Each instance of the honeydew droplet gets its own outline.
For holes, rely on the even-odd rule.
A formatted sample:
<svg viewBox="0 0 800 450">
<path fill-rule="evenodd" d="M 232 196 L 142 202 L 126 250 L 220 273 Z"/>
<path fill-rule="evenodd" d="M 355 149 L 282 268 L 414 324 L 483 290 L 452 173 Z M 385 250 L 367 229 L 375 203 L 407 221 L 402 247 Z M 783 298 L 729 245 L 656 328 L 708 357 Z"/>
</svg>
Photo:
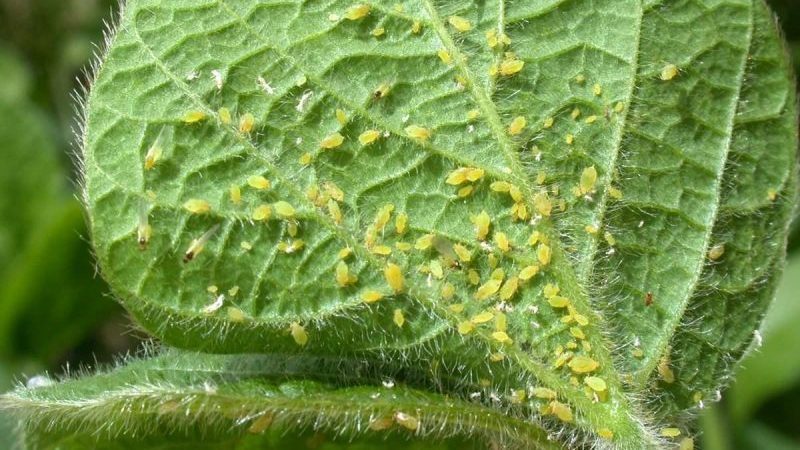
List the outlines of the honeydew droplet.
<svg viewBox="0 0 800 450">
<path fill-rule="evenodd" d="M 384 271 L 384 275 L 387 283 L 393 291 L 397 294 L 401 293 L 404 289 L 405 285 L 405 278 L 403 274 L 402 270 L 398 264 L 390 263 L 386 265 Z"/>
<path fill-rule="evenodd" d="M 186 210 L 193 214 L 205 214 L 209 212 L 211 208 L 209 202 L 205 200 L 193 198 L 186 201 L 183 206 Z"/>
<path fill-rule="evenodd" d="M 304 327 L 297 322 L 292 322 L 290 325 L 290 332 L 296 344 L 302 347 L 306 345 L 308 341 L 308 335 Z"/>
<path fill-rule="evenodd" d="M 254 221 L 267 221 L 271 218 L 272 212 L 272 207 L 267 204 L 262 204 L 254 209 L 251 216 Z"/>
<path fill-rule="evenodd" d="M 271 185 L 270 181 L 266 177 L 260 176 L 252 176 L 247 179 L 247 184 L 254 189 L 259 190 L 263 190 L 268 189 Z"/>
<path fill-rule="evenodd" d="M 416 140 L 421 141 L 426 141 L 430 138 L 432 133 L 429 129 L 416 125 L 411 125 L 407 127 L 406 126 L 405 131 L 408 136 Z"/>
<path fill-rule="evenodd" d="M 185 114 L 183 118 L 184 123 L 190 124 L 197 123 L 204 120 L 206 117 L 206 113 L 202 111 L 190 111 Z"/>
<path fill-rule="evenodd" d="M 359 20 L 370 14 L 371 6 L 367 4 L 355 4 L 348 8 L 344 14 L 344 18 L 352 21 Z"/>
<path fill-rule="evenodd" d="M 274 210 L 281 218 L 286 219 L 290 219 L 294 217 L 296 213 L 295 209 L 292 205 L 285 201 L 279 201 L 274 204 Z"/>
<path fill-rule="evenodd" d="M 675 78 L 679 73 L 679 69 L 673 64 L 668 64 L 661 69 L 660 79 L 664 81 L 669 81 Z"/>
<path fill-rule="evenodd" d="M 507 130 L 508 134 L 514 136 L 519 135 L 523 131 L 527 124 L 527 119 L 523 116 L 516 116 L 512 121 Z"/>
<path fill-rule="evenodd" d="M 368 145 L 374 142 L 380 138 L 381 132 L 375 129 L 371 129 L 363 132 L 359 135 L 358 139 L 362 146 Z"/>
<path fill-rule="evenodd" d="M 401 309 L 398 308 L 394 310 L 393 315 L 393 321 L 395 325 L 401 328 L 402 328 L 405 323 L 405 318 L 403 313 Z"/>
<path fill-rule="evenodd" d="M 250 113 L 246 113 L 240 118 L 239 127 L 239 132 L 247 134 L 253 130 L 255 122 L 255 117 Z"/>
<path fill-rule="evenodd" d="M 333 149 L 337 148 L 343 144 L 344 140 L 344 136 L 337 132 L 332 134 L 325 137 L 320 143 L 320 148 L 325 149 Z"/>
<path fill-rule="evenodd" d="M 467 32 L 472 29 L 472 25 L 468 19 L 458 16 L 452 16 L 448 18 L 448 23 L 455 29 L 459 32 Z"/>
</svg>

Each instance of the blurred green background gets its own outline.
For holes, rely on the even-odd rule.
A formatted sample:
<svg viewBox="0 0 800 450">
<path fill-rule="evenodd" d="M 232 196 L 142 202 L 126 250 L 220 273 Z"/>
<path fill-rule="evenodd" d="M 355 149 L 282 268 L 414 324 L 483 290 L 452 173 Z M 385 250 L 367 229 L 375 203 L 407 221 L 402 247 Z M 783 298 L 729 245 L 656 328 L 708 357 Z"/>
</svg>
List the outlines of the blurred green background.
<svg viewBox="0 0 800 450">
<path fill-rule="evenodd" d="M 84 72 L 102 40 L 104 25 L 117 9 L 117 0 L 0 0 L 0 149 L 0 316 L 0 392 L 39 373 L 59 374 L 111 361 L 114 355 L 137 349 L 142 337 L 111 298 L 103 281 L 96 276 L 80 203 L 77 196 L 79 181 L 73 156 L 76 101 L 71 97 L 85 79 Z M 763 335 L 765 345 L 747 358 L 732 389 L 725 392 L 721 402 L 705 410 L 700 418 L 701 446 L 707 450 L 749 449 L 800 449 L 800 337 L 800 248 L 800 226 L 796 226 L 790 241 L 790 262 L 776 303 L 769 314 Z M 771 0 L 786 35 L 798 69 L 800 60 L 800 0 Z M 0 448 L 11 448 L 11 420 L 0 417 Z"/>
</svg>

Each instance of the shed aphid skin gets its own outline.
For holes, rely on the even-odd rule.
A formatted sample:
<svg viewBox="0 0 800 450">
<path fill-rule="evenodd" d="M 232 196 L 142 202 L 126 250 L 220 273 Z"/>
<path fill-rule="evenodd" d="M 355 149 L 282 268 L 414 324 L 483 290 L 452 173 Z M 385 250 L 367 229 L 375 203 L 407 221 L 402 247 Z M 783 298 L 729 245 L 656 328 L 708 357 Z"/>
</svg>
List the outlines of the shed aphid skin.
<svg viewBox="0 0 800 450">
<path fill-rule="evenodd" d="M 397 265 L 393 263 L 388 263 L 384 269 L 384 275 L 387 283 L 394 292 L 396 294 L 402 293 L 405 287 L 405 278 L 403 274 L 402 269 Z"/>
<path fill-rule="evenodd" d="M 394 415 L 394 419 L 397 424 L 411 431 L 417 431 L 420 425 L 420 421 L 418 418 L 406 413 L 397 411 Z"/>
<path fill-rule="evenodd" d="M 451 54 L 446 49 L 442 48 L 437 51 L 437 55 L 442 62 L 447 65 L 451 65 L 453 62 Z"/>
<path fill-rule="evenodd" d="M 238 131 L 244 134 L 248 134 L 251 133 L 254 127 L 255 123 L 255 117 L 250 113 L 246 113 L 240 118 Z"/>
<path fill-rule="evenodd" d="M 342 145 L 344 141 L 344 137 L 338 131 L 327 136 L 320 141 L 320 148 L 325 149 L 333 149 L 337 148 Z"/>
<path fill-rule="evenodd" d="M 204 314 L 209 315 L 214 313 L 220 309 L 223 305 L 225 298 L 225 294 L 221 295 L 218 295 L 213 302 L 203 307 L 201 311 Z"/>
<path fill-rule="evenodd" d="M 356 4 L 349 7 L 346 11 L 343 17 L 348 20 L 354 21 L 362 19 L 368 15 L 371 10 L 371 6 L 367 4 Z"/>
<path fill-rule="evenodd" d="M 222 74 L 220 70 L 216 69 L 215 69 L 211 71 L 211 76 L 218 91 L 221 91 L 223 87 L 224 83 L 224 79 Z"/>
<path fill-rule="evenodd" d="M 662 68 L 660 75 L 660 79 L 663 81 L 669 81 L 675 78 L 679 73 L 678 67 L 673 64 L 668 64 Z"/>
<path fill-rule="evenodd" d="M 275 94 L 275 90 L 266 79 L 262 76 L 258 76 L 256 82 L 257 86 L 264 92 L 268 95 L 273 95 Z"/>
<path fill-rule="evenodd" d="M 211 209 L 209 202 L 203 199 L 198 199 L 194 198 L 186 201 L 183 205 L 184 209 L 193 214 L 204 214 L 208 213 Z"/>
<path fill-rule="evenodd" d="M 715 245 L 710 248 L 707 255 L 709 260 L 716 261 L 720 259 L 724 255 L 725 251 L 725 243 L 720 243 Z"/>
<path fill-rule="evenodd" d="M 509 135 L 514 136 L 521 134 L 527 124 L 527 119 L 523 116 L 516 116 L 513 120 L 509 126 L 508 125 L 507 131 Z"/>
<path fill-rule="evenodd" d="M 363 132 L 359 135 L 358 139 L 361 145 L 364 146 L 371 144 L 379 139 L 381 135 L 381 133 L 379 130 L 371 129 Z"/>
<path fill-rule="evenodd" d="M 306 90 L 302 95 L 297 104 L 295 108 L 297 112 L 302 113 L 303 113 L 307 104 L 310 100 L 313 95 L 313 91 L 309 90 Z"/>
<path fill-rule="evenodd" d="M 232 117 L 231 113 L 229 109 L 225 107 L 220 107 L 217 113 L 220 121 L 223 125 L 230 125 L 232 121 Z"/>
<path fill-rule="evenodd" d="M 427 128 L 416 125 L 411 125 L 405 128 L 406 134 L 411 138 L 423 142 L 429 140 L 432 134 L 430 130 Z"/>
<path fill-rule="evenodd" d="M 253 211 L 251 215 L 252 220 L 257 221 L 262 221 L 266 222 L 271 218 L 272 214 L 272 207 L 267 204 L 263 204 L 256 207 Z"/>
<path fill-rule="evenodd" d="M 471 216 L 470 220 L 474 224 L 475 228 L 476 236 L 479 241 L 485 241 L 488 235 L 491 224 L 491 219 L 486 211 L 482 211 L 481 213 L 477 215 Z"/>
<path fill-rule="evenodd" d="M 139 208 L 138 216 L 137 235 L 137 242 L 141 250 L 145 250 L 147 247 L 152 236 L 152 228 L 149 222 L 149 209 L 148 204 L 142 203 Z"/>
<path fill-rule="evenodd" d="M 216 224 L 208 230 L 202 235 L 198 238 L 193 240 L 188 248 L 184 254 L 183 259 L 184 263 L 187 263 L 191 261 L 204 250 L 205 246 L 218 229 L 220 225 Z"/>
<path fill-rule="evenodd" d="M 263 176 L 259 175 L 255 175 L 248 178 L 247 183 L 251 188 L 258 190 L 263 190 L 271 188 L 271 183 L 268 179 Z"/>
<path fill-rule="evenodd" d="M 304 327 L 297 322 L 292 322 L 289 327 L 290 332 L 294 341 L 298 345 L 302 347 L 306 345 L 308 341 L 308 335 Z"/>
<path fill-rule="evenodd" d="M 347 287 L 356 283 L 358 279 L 355 275 L 350 273 L 349 267 L 345 261 L 341 260 L 336 264 L 335 274 L 336 282 L 339 287 Z"/>
<path fill-rule="evenodd" d="M 406 320 L 402 310 L 398 308 L 395 308 L 393 314 L 393 321 L 397 327 L 402 328 L 405 323 Z"/>
<path fill-rule="evenodd" d="M 193 110 L 195 111 L 190 111 L 185 114 L 183 118 L 183 123 L 190 124 L 197 123 L 204 120 L 206 117 L 206 113 L 198 110 Z"/>
<path fill-rule="evenodd" d="M 467 19 L 459 16 L 451 16 L 448 18 L 448 22 L 457 32 L 467 32 L 471 30 L 472 26 L 471 22 Z"/>
<path fill-rule="evenodd" d="M 281 218 L 286 219 L 290 219 L 295 217 L 296 211 L 292 205 L 285 201 L 277 201 L 273 206 L 275 211 Z"/>
<path fill-rule="evenodd" d="M 151 170 L 158 162 L 161 158 L 163 154 L 162 136 L 164 132 L 165 127 L 162 127 L 154 142 L 149 148 L 145 156 L 144 161 L 144 170 Z"/>
</svg>

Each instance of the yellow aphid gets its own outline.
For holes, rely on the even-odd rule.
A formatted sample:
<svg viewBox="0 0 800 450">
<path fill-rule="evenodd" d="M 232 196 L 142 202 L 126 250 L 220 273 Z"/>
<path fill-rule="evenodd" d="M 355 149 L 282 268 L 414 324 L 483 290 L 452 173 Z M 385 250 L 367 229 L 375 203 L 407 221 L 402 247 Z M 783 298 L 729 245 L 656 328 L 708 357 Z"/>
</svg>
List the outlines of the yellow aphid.
<svg viewBox="0 0 800 450">
<path fill-rule="evenodd" d="M 392 248 L 386 245 L 376 245 L 369 250 L 374 254 L 378 255 L 385 256 L 391 255 L 392 251 Z"/>
<path fill-rule="evenodd" d="M 513 119 L 511 123 L 507 129 L 508 134 L 513 136 L 518 135 L 523 131 L 527 124 L 527 119 L 523 116 L 518 116 Z"/>
<path fill-rule="evenodd" d="M 337 264 L 335 272 L 335 276 L 338 287 L 346 287 L 351 285 L 357 282 L 357 277 L 350 273 L 349 266 L 344 261 L 340 260 Z"/>
<path fill-rule="evenodd" d="M 595 188 L 596 183 L 598 176 L 596 168 L 593 166 L 584 169 L 581 176 L 579 186 L 580 194 L 583 195 L 593 192 Z"/>
<path fill-rule="evenodd" d="M 447 300 L 448 300 L 452 299 L 455 293 L 455 286 L 448 282 L 442 286 L 441 293 L 442 299 Z"/>
<path fill-rule="evenodd" d="M 144 203 L 140 205 L 138 217 L 137 236 L 137 242 L 141 250 L 146 249 L 152 236 L 152 228 L 149 223 L 149 217 L 148 219 L 149 210 L 146 204 Z"/>
<path fill-rule="evenodd" d="M 161 134 L 159 134 L 154 143 L 150 147 L 147 152 L 145 156 L 144 163 L 144 170 L 151 170 L 157 163 L 161 158 L 163 154 L 163 149 L 161 143 Z"/>
<path fill-rule="evenodd" d="M 612 433 L 614 432 L 607 428 L 602 428 L 597 430 L 597 434 L 602 438 L 609 440 L 613 439 L 614 434 Z"/>
<path fill-rule="evenodd" d="M 395 230 L 397 234 L 401 235 L 406 232 L 408 222 L 408 218 L 407 214 L 403 213 L 399 213 L 396 217 L 395 222 Z"/>
<path fill-rule="evenodd" d="M 498 232 L 494 234 L 494 240 L 500 250 L 505 253 L 511 250 L 511 245 L 509 240 L 506 234 L 502 232 Z"/>
<path fill-rule="evenodd" d="M 559 296 L 548 297 L 548 302 L 552 308 L 564 308 L 570 305 L 569 299 L 565 297 Z"/>
<path fill-rule="evenodd" d="M 246 321 L 246 316 L 244 312 L 240 309 L 232 306 L 227 308 L 226 313 L 228 320 L 232 322 L 239 323 Z"/>
<path fill-rule="evenodd" d="M 344 14 L 344 18 L 351 20 L 358 20 L 363 18 L 367 16 L 370 12 L 371 6 L 367 4 L 357 4 L 348 8 Z"/>
<path fill-rule="evenodd" d="M 427 250 L 432 246 L 435 235 L 431 234 L 426 234 L 417 239 L 415 246 L 416 250 Z"/>
<path fill-rule="evenodd" d="M 574 79 L 577 84 L 581 84 L 585 83 L 586 79 L 585 75 L 581 74 L 579 74 Z"/>
<path fill-rule="evenodd" d="M 579 374 L 588 373 L 595 371 L 599 367 L 599 363 L 590 357 L 580 355 L 582 356 L 576 356 L 569 361 L 568 365 L 571 370 L 575 373 Z"/>
<path fill-rule="evenodd" d="M 602 86 L 598 83 L 596 83 L 593 87 L 593 94 L 596 96 L 601 96 L 603 92 L 603 90 Z"/>
<path fill-rule="evenodd" d="M 589 321 L 586 317 L 580 314 L 574 313 L 573 312 L 572 316 L 576 322 L 577 323 L 582 326 L 584 326 L 588 325 Z"/>
<path fill-rule="evenodd" d="M 468 280 L 470 284 L 474 285 L 478 285 L 480 282 L 480 277 L 479 273 L 475 270 L 471 268 L 468 272 Z"/>
<path fill-rule="evenodd" d="M 384 296 L 381 292 L 373 290 L 362 292 L 361 296 L 362 300 L 366 303 L 374 303 L 384 298 Z"/>
<path fill-rule="evenodd" d="M 506 76 L 511 76 L 517 74 L 523 69 L 525 62 L 515 57 L 508 58 L 508 57 L 501 62 L 498 70 L 501 75 Z"/>
<path fill-rule="evenodd" d="M 625 104 L 621 102 L 617 102 L 614 107 L 614 111 L 618 113 L 622 113 L 623 112 L 625 108 Z"/>
<path fill-rule="evenodd" d="M 334 183 L 329 181 L 323 183 L 323 189 L 327 195 L 339 202 L 344 202 L 344 192 Z"/>
<path fill-rule="evenodd" d="M 449 310 L 454 313 L 459 314 L 463 312 L 465 307 L 463 303 L 459 303 L 457 304 L 453 304 L 448 306 L 448 310 Z"/>
<path fill-rule="evenodd" d="M 270 219 L 272 214 L 272 207 L 267 204 L 262 204 L 254 209 L 251 216 L 254 221 L 266 221 Z"/>
<path fill-rule="evenodd" d="M 206 114 L 202 111 L 190 111 L 185 114 L 183 120 L 185 123 L 190 124 L 200 122 L 206 118 Z"/>
<path fill-rule="evenodd" d="M 778 195 L 778 191 L 772 188 L 768 190 L 767 194 L 767 198 L 768 200 L 773 202 L 777 199 Z"/>
<path fill-rule="evenodd" d="M 343 126 L 347 123 L 348 119 L 347 115 L 345 111 L 341 109 L 336 109 L 335 113 L 335 117 L 338 123 L 342 126 Z"/>
<path fill-rule="evenodd" d="M 673 438 L 681 435 L 681 433 L 680 429 L 672 427 L 668 427 L 670 428 L 664 428 L 660 430 L 660 434 L 665 437 Z"/>
<path fill-rule="evenodd" d="M 674 79 L 679 73 L 678 67 L 673 64 L 668 64 L 662 68 L 660 76 L 660 80 L 667 81 Z"/>
<path fill-rule="evenodd" d="M 500 312 L 498 312 L 495 318 L 495 330 L 498 331 L 507 331 L 507 317 L 504 313 Z"/>
<path fill-rule="evenodd" d="M 597 234 L 599 230 L 598 230 L 597 226 L 590 224 L 591 225 L 586 225 L 584 229 L 587 233 L 592 234 Z"/>
<path fill-rule="evenodd" d="M 285 201 L 278 201 L 273 205 L 276 213 L 282 218 L 286 219 L 290 219 L 294 217 L 296 213 L 295 209 L 292 205 Z"/>
<path fill-rule="evenodd" d="M 374 142 L 380 138 L 381 134 L 378 130 L 371 129 L 363 132 L 359 135 L 358 139 L 361 145 L 368 145 Z"/>
<path fill-rule="evenodd" d="M 396 248 L 401 251 L 404 252 L 410 251 L 413 247 L 410 243 L 404 242 L 396 242 L 395 245 Z"/>
<path fill-rule="evenodd" d="M 472 26 L 469 20 L 459 16 L 452 16 L 448 18 L 448 23 L 459 32 L 466 32 L 471 30 Z"/>
<path fill-rule="evenodd" d="M 334 149 L 342 145 L 344 141 L 344 136 L 337 132 L 336 132 L 324 138 L 320 143 L 320 148 L 325 149 Z"/>
<path fill-rule="evenodd" d="M 255 122 L 255 117 L 250 113 L 246 113 L 240 118 L 239 125 L 239 131 L 242 133 L 249 133 L 253 130 Z"/>
<path fill-rule="evenodd" d="M 570 334 L 574 337 L 581 340 L 585 339 L 586 337 L 582 329 L 578 327 L 571 327 L 570 330 Z"/>
<path fill-rule="evenodd" d="M 477 119 L 481 115 L 480 110 L 476 109 L 473 109 L 467 112 L 467 120 L 469 121 L 473 121 Z"/>
<path fill-rule="evenodd" d="M 605 381 L 601 378 L 593 376 L 589 376 L 584 379 L 584 383 L 596 392 L 603 392 L 607 390 L 607 385 Z"/>
<path fill-rule="evenodd" d="M 474 190 L 475 189 L 473 185 L 470 185 L 462 187 L 457 191 L 457 196 L 460 198 L 464 198 L 469 196 L 470 195 L 471 195 Z"/>
<path fill-rule="evenodd" d="M 458 257 L 460 262 L 466 263 L 471 261 L 471 251 L 464 246 L 460 244 L 454 244 L 453 249 Z"/>
<path fill-rule="evenodd" d="M 715 245 L 709 249 L 707 256 L 711 261 L 715 261 L 719 259 L 724 255 L 725 251 L 725 243 L 721 243 Z"/>
<path fill-rule="evenodd" d="M 419 419 L 406 413 L 400 412 L 396 412 L 394 416 L 396 423 L 407 429 L 412 431 L 416 431 L 419 427 L 420 423 Z"/>
<path fill-rule="evenodd" d="M 471 221 L 475 227 L 476 236 L 479 241 L 484 241 L 488 235 L 491 223 L 491 219 L 486 211 L 483 211 L 479 214 L 471 217 Z"/>
<path fill-rule="evenodd" d="M 610 247 L 616 245 L 616 240 L 613 235 L 609 232 L 605 232 L 604 234 L 604 238 Z"/>
<path fill-rule="evenodd" d="M 545 119 L 543 123 L 543 128 L 547 129 L 551 128 L 554 124 L 554 119 L 553 117 L 549 117 Z"/>
<path fill-rule="evenodd" d="M 560 289 L 558 286 L 551 283 L 547 283 L 543 289 L 543 294 L 547 299 L 552 298 L 558 295 L 560 291 Z"/>
<path fill-rule="evenodd" d="M 503 286 L 500 290 L 500 299 L 504 301 L 510 300 L 516 293 L 518 289 L 519 285 L 519 279 L 516 277 L 510 277 Z"/>
<path fill-rule="evenodd" d="M 550 216 L 552 211 L 552 203 L 547 193 L 543 191 L 536 194 L 533 199 L 534 207 L 539 214 L 546 217 Z"/>
<path fill-rule="evenodd" d="M 394 419 L 390 417 L 378 417 L 371 419 L 367 427 L 373 431 L 382 431 L 387 429 L 391 427 L 394 423 Z"/>
<path fill-rule="evenodd" d="M 241 190 L 238 185 L 231 185 L 229 188 L 229 194 L 231 202 L 237 205 L 241 203 L 242 198 L 241 197 Z"/>
<path fill-rule="evenodd" d="M 351 254 L 352 256 L 353 250 L 348 247 L 344 247 L 346 248 L 342 248 L 337 254 L 337 257 L 342 260 L 343 260 L 347 259 Z"/>
<path fill-rule="evenodd" d="M 565 137 L 565 143 L 568 145 L 572 145 L 574 142 L 575 138 L 573 134 L 567 134 Z"/>
<path fill-rule="evenodd" d="M 490 187 L 493 191 L 498 192 L 509 192 L 512 186 L 510 183 L 503 181 L 497 181 L 492 183 L 491 183 Z"/>
<path fill-rule="evenodd" d="M 577 107 L 573 109 L 571 113 L 571 117 L 574 121 L 575 120 L 581 115 L 581 111 L 580 108 Z"/>
<path fill-rule="evenodd" d="M 394 211 L 395 207 L 393 204 L 387 204 L 383 205 L 377 214 L 374 222 L 374 226 L 377 231 L 382 231 L 391 219 L 391 213 Z"/>
<path fill-rule="evenodd" d="M 476 324 L 471 321 L 463 321 L 458 324 L 457 329 L 458 333 L 462 335 L 466 335 L 470 333 L 475 330 L 475 325 Z"/>
<path fill-rule="evenodd" d="M 508 344 L 509 345 L 513 343 L 513 340 L 509 337 L 507 333 L 502 331 L 497 331 L 492 333 L 492 338 L 497 341 L 504 344 Z"/>
<path fill-rule="evenodd" d="M 403 313 L 401 309 L 400 310 L 399 308 L 394 310 L 393 315 L 393 321 L 398 327 L 402 328 L 405 322 L 405 318 Z"/>
<path fill-rule="evenodd" d="M 534 231 L 531 235 L 528 240 L 528 245 L 533 246 L 540 242 L 546 242 L 545 236 L 539 231 Z"/>
<path fill-rule="evenodd" d="M 519 279 L 523 281 L 527 281 L 534 277 L 538 273 L 540 269 L 538 265 L 529 265 L 521 270 L 519 275 Z"/>
<path fill-rule="evenodd" d="M 608 188 L 608 190 L 609 196 L 614 199 L 619 200 L 623 198 L 623 193 L 617 188 L 612 186 Z"/>
<path fill-rule="evenodd" d="M 504 279 L 505 275 L 505 271 L 501 268 L 496 268 L 490 275 L 490 279 L 495 280 L 501 281 Z"/>
<path fill-rule="evenodd" d="M 240 248 L 245 251 L 249 251 L 253 249 L 252 245 L 253 244 L 248 241 L 242 241 L 240 244 Z"/>
<path fill-rule="evenodd" d="M 446 49 L 442 48 L 437 51 L 437 54 L 440 59 L 443 63 L 448 65 L 452 64 L 452 56 Z"/>
<path fill-rule="evenodd" d="M 427 141 L 431 136 L 431 132 L 429 129 L 416 125 L 411 125 L 407 127 L 406 126 L 405 131 L 408 136 L 414 139 L 421 141 Z"/>
<path fill-rule="evenodd" d="M 262 415 L 253 421 L 247 431 L 252 434 L 261 434 L 270 427 L 273 422 L 274 418 L 272 414 L 268 413 Z"/>
<path fill-rule="evenodd" d="M 339 206 L 337 202 L 332 199 L 329 199 L 327 205 L 328 212 L 335 224 L 340 224 L 342 221 L 342 214 Z"/>
<path fill-rule="evenodd" d="M 542 387 L 538 387 L 531 390 L 532 395 L 538 398 L 551 400 L 556 398 L 557 394 L 554 390 L 547 388 Z"/>
<path fill-rule="evenodd" d="M 228 295 L 232 297 L 236 297 L 238 294 L 240 289 L 238 285 L 236 286 L 234 286 L 228 290 Z"/>
<path fill-rule="evenodd" d="M 369 33 L 374 37 L 379 37 L 384 35 L 385 33 L 385 28 L 383 27 L 376 27 Z"/>
<path fill-rule="evenodd" d="M 477 290 L 474 297 L 478 300 L 484 300 L 489 298 L 496 294 L 499 290 L 502 284 L 502 280 L 490 279 Z"/>
<path fill-rule="evenodd" d="M 296 344 L 302 347 L 306 345 L 308 341 L 308 334 L 303 326 L 296 322 L 292 322 L 290 325 L 290 332 Z"/>
<path fill-rule="evenodd" d="M 414 21 L 412 24 L 411 30 L 412 34 L 417 34 L 421 31 L 422 25 L 420 21 Z"/>
<path fill-rule="evenodd" d="M 546 244 L 541 243 L 537 250 L 537 258 L 541 266 L 545 266 L 549 264 L 551 260 L 552 254 L 551 248 Z"/>
<path fill-rule="evenodd" d="M 525 390 L 519 389 L 517 390 L 512 391 L 509 397 L 511 403 L 514 404 L 521 404 L 525 401 L 526 397 L 526 393 Z"/>
<path fill-rule="evenodd" d="M 232 118 L 231 113 L 229 109 L 225 107 L 223 107 L 218 110 L 218 116 L 221 123 L 225 125 L 229 125 L 232 121 Z"/>
<path fill-rule="evenodd" d="M 694 442 L 693 438 L 689 437 L 686 437 L 681 440 L 679 444 L 679 450 L 694 450 Z"/>
<path fill-rule="evenodd" d="M 591 124 L 595 122 L 599 118 L 595 115 L 591 115 L 585 119 L 585 123 L 587 124 Z"/>
<path fill-rule="evenodd" d="M 573 420 L 573 416 L 570 407 L 567 405 L 557 401 L 552 401 L 549 405 L 551 412 L 560 420 L 564 422 L 570 422 Z"/>
<path fill-rule="evenodd" d="M 485 311 L 487 312 L 480 313 L 474 316 L 470 319 L 471 322 L 475 324 L 480 324 L 485 323 L 491 321 L 494 317 L 494 313 L 493 313 L 489 311 Z"/>
<path fill-rule="evenodd" d="M 186 210 L 193 214 L 205 214 L 209 212 L 211 208 L 209 202 L 205 200 L 201 199 L 189 199 L 182 205 Z"/>
<path fill-rule="evenodd" d="M 247 179 L 247 184 L 251 187 L 258 190 L 263 190 L 268 189 L 271 185 L 270 181 L 262 176 L 252 176 Z"/>
<path fill-rule="evenodd" d="M 642 358 L 644 355 L 644 353 L 642 349 L 638 348 L 634 348 L 631 352 L 632 356 L 633 356 L 638 359 Z"/>
<path fill-rule="evenodd" d="M 405 278 L 403 274 L 402 269 L 397 265 L 393 263 L 389 263 L 384 269 L 384 275 L 386 280 L 388 284 L 392 289 L 396 293 L 400 293 L 404 290 L 405 284 Z"/>
<path fill-rule="evenodd" d="M 674 371 L 670 367 L 670 359 L 669 355 L 664 355 L 659 361 L 657 368 L 658 373 L 663 381 L 669 384 L 674 383 L 675 379 Z"/>
<path fill-rule="evenodd" d="M 444 275 L 443 268 L 441 264 L 438 260 L 434 260 L 430 262 L 429 268 L 430 272 L 434 277 L 438 279 L 442 279 Z"/>
<path fill-rule="evenodd" d="M 498 40 L 497 31 L 495 30 L 490 30 L 485 33 L 486 41 L 487 39 L 487 44 L 490 48 L 494 48 L 498 45 L 499 41 Z"/>
</svg>

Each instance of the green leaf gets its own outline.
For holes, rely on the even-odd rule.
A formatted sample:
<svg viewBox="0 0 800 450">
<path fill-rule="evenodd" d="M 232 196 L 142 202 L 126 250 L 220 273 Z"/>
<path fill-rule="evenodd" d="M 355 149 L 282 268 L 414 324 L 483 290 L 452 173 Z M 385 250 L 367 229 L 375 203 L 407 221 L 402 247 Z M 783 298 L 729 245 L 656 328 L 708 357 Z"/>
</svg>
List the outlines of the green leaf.
<svg viewBox="0 0 800 450">
<path fill-rule="evenodd" d="M 31 388 L 21 387 L 4 397 L 0 405 L 7 410 L 18 411 L 25 422 L 29 448 L 126 448 L 123 442 L 136 442 L 136 448 L 251 448 L 283 448 L 291 442 L 304 442 L 311 431 L 321 443 L 330 439 L 343 445 L 355 440 L 367 448 L 390 437 L 391 448 L 406 448 L 408 438 L 448 440 L 463 446 L 465 441 L 456 439 L 468 436 L 507 446 L 519 446 L 526 442 L 541 442 L 542 448 L 557 448 L 547 442 L 544 432 L 533 423 L 509 419 L 497 410 L 387 382 L 377 386 L 362 385 L 357 370 L 369 370 L 363 361 L 335 362 L 291 356 L 217 356 L 168 351 L 152 359 L 135 361 L 88 378 L 78 378 Z M 301 378 L 309 367 L 325 367 L 353 385 L 333 384 L 321 379 Z M 182 447 L 165 445 L 171 442 Z"/>
<path fill-rule="evenodd" d="M 423 367 L 426 386 L 463 399 L 475 391 L 511 403 L 512 393 L 540 388 L 555 390 L 558 400 L 525 399 L 526 408 L 566 442 L 610 436 L 619 447 L 657 446 L 663 441 L 651 430 L 674 424 L 687 432 L 686 411 L 716 398 L 751 339 L 773 294 L 783 264 L 786 232 L 795 200 L 796 100 L 787 57 L 769 12 L 761 0 L 681 2 L 614 0 L 564 2 L 403 2 L 400 8 L 346 3 L 136 0 L 128 3 L 87 102 L 83 152 L 86 199 L 99 266 L 117 295 L 146 329 L 172 345 L 211 352 L 261 352 L 378 359 L 393 370 Z M 608 387 L 597 395 L 585 383 L 589 373 Z M 385 297 L 373 304 L 363 301 L 378 292 Z"/>
</svg>

